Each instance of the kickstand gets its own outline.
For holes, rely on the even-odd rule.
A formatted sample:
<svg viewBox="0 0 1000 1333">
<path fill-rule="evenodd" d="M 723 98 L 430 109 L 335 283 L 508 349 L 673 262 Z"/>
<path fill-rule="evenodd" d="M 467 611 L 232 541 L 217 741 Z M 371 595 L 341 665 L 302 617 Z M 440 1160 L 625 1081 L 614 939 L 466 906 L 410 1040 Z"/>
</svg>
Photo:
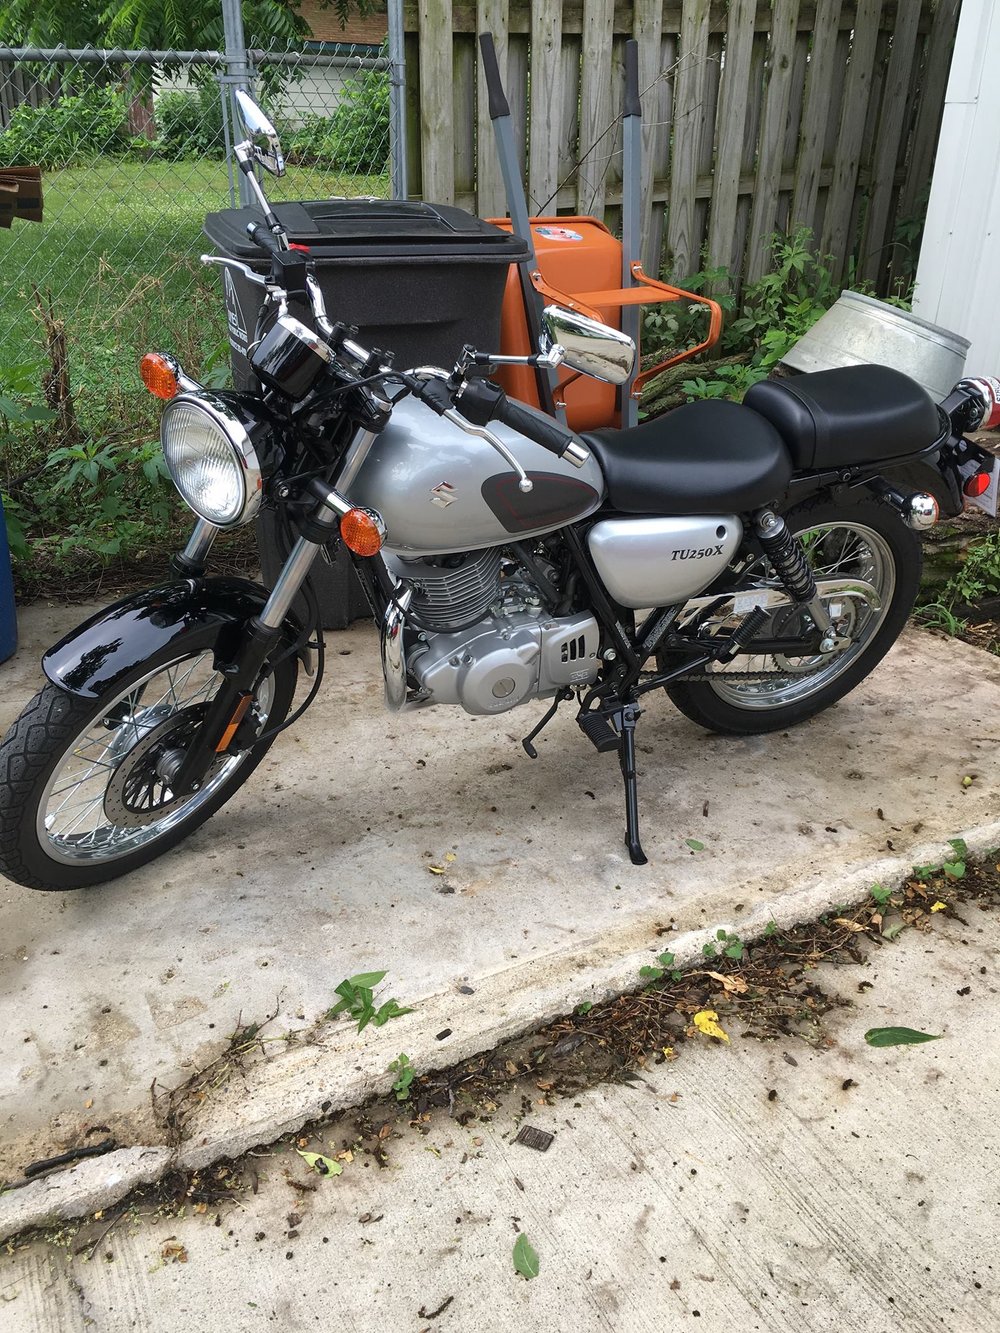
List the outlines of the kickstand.
<svg viewBox="0 0 1000 1333">
<path fill-rule="evenodd" d="M 624 704 L 621 711 L 613 717 L 620 734 L 619 759 L 625 787 L 626 829 L 625 842 L 633 865 L 645 865 L 649 861 L 644 853 L 639 838 L 639 825 L 635 741 L 635 725 L 642 711 L 634 703 Z"/>
<path fill-rule="evenodd" d="M 561 703 L 573 698 L 573 691 L 567 687 L 563 687 L 556 695 L 553 702 L 540 721 L 522 741 L 522 745 L 527 755 L 532 759 L 537 759 L 538 754 L 532 742 L 554 717 Z"/>
</svg>

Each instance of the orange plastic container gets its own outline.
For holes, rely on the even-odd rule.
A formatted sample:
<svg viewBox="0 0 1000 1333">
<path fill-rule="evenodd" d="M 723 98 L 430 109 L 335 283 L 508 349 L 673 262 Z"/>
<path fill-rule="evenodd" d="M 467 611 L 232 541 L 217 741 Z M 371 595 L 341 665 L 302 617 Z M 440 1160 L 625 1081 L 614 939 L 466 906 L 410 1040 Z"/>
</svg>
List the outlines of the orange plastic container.
<svg viewBox="0 0 1000 1333">
<path fill-rule="evenodd" d="M 530 219 L 531 234 L 538 267 L 548 286 L 573 295 L 597 289 L 610 290 L 621 286 L 621 243 L 598 220 L 588 217 L 553 217 Z M 615 386 L 565 370 L 559 372 L 559 397 L 565 400 L 568 424 L 577 431 L 615 424 L 617 414 Z M 509 355 L 528 355 L 537 350 L 531 344 L 517 267 L 510 265 L 501 313 L 501 353 Z M 528 367 L 502 367 L 495 376 L 509 395 L 537 407 L 539 403 L 536 374 Z M 614 328 L 621 328 L 621 305 L 596 309 L 597 317 Z M 510 219 L 495 220 L 494 225 L 510 231 Z"/>
<path fill-rule="evenodd" d="M 537 267 L 531 281 L 546 303 L 563 304 L 620 330 L 623 306 L 687 299 L 705 305 L 711 318 L 707 340 L 680 352 L 639 375 L 631 388 L 636 398 L 645 382 L 662 370 L 711 346 L 721 334 L 722 310 L 715 302 L 647 277 L 638 262 L 630 266 L 635 286 L 622 288 L 622 245 L 602 222 L 590 216 L 556 216 L 529 219 Z M 616 387 L 569 370 L 560 370 L 556 398 L 565 405 L 567 424 L 576 431 L 621 425 Z M 501 353 L 508 355 L 529 355 L 538 350 L 531 342 L 518 269 L 510 265 L 501 313 Z M 510 396 L 535 407 L 540 407 L 536 374 L 531 368 L 506 366 L 497 370 L 495 377 Z M 510 218 L 489 220 L 500 229 L 511 231 Z"/>
</svg>

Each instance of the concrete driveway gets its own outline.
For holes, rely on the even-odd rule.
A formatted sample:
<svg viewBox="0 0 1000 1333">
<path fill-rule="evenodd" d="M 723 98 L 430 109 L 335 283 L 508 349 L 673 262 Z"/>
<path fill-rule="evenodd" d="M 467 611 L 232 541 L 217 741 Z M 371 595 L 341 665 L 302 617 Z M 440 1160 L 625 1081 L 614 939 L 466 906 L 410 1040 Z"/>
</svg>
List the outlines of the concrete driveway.
<svg viewBox="0 0 1000 1333">
<path fill-rule="evenodd" d="M 252 1117 L 245 1142 L 261 1141 L 378 1077 L 400 1048 L 426 1064 L 443 1064 L 635 976 L 636 959 L 686 933 L 723 924 L 744 932 L 770 915 L 808 915 L 879 873 L 878 857 L 903 868 L 919 847 L 989 823 L 998 816 L 1000 661 L 959 643 L 911 631 L 870 681 L 826 715 L 788 734 L 736 742 L 706 735 L 655 698 L 640 724 L 641 794 L 648 867 L 632 868 L 622 846 L 620 778 L 615 757 L 597 755 L 567 714 L 543 734 L 538 762 L 527 760 L 517 742 L 541 712 L 536 706 L 487 721 L 446 709 L 393 718 L 382 710 L 376 632 L 362 625 L 331 639 L 329 681 L 307 718 L 279 740 L 248 786 L 184 846 L 128 879 L 77 894 L 40 894 L 0 881 L 0 993 L 6 1020 L 0 1038 L 0 1179 L 17 1180 L 25 1164 L 106 1130 L 122 1144 L 162 1142 L 150 1110 L 150 1084 L 175 1085 L 218 1053 L 235 1026 L 280 1009 L 268 1031 L 276 1037 L 322 1016 L 342 978 L 363 970 L 388 970 L 384 991 L 416 1011 L 375 1033 L 335 1024 L 331 1044 L 288 1054 L 301 1082 L 266 1099 L 253 1079 L 228 1093 L 234 1117 Z M 38 652 L 87 609 L 34 607 L 22 614 L 20 654 L 0 669 L 0 725 L 6 726 L 35 689 Z"/>
</svg>

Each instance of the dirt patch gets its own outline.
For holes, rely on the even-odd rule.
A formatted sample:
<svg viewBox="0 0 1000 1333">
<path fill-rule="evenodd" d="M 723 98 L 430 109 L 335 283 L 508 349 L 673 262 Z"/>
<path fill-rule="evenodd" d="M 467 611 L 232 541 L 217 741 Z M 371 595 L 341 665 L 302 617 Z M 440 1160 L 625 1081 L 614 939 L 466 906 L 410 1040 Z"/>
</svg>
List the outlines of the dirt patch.
<svg viewBox="0 0 1000 1333">
<path fill-rule="evenodd" d="M 836 1044 L 827 1019 L 853 1001 L 825 987 L 819 967 L 864 967 L 876 949 L 891 948 L 904 931 L 931 931 L 936 915 L 949 914 L 966 925 L 975 914 L 1000 908 L 1000 871 L 996 853 L 967 864 L 963 845 L 956 839 L 951 862 L 920 868 L 894 892 L 874 886 L 872 895 L 858 907 L 831 910 L 815 922 L 787 931 L 772 929 L 748 946 L 729 933 L 718 939 L 701 966 L 677 973 L 667 956 L 652 955 L 645 987 L 590 1008 L 584 1006 L 535 1032 L 453 1066 L 413 1077 L 402 1101 L 390 1095 L 314 1123 L 236 1161 L 223 1161 L 196 1172 L 175 1173 L 88 1219 L 8 1240 L 9 1253 L 40 1237 L 86 1259 L 105 1249 L 115 1226 L 192 1212 L 221 1227 L 229 1204 L 246 1203 L 257 1190 L 260 1172 L 277 1164 L 293 1193 L 303 1197 L 320 1187 L 316 1178 L 358 1160 L 380 1169 L 392 1164 L 396 1145 L 410 1134 L 429 1135 L 444 1117 L 473 1128 L 503 1115 L 522 1127 L 534 1109 L 601 1084 L 639 1081 L 648 1066 L 681 1059 L 690 1042 L 794 1039 L 817 1051 Z M 183 1098 L 167 1099 L 162 1108 L 176 1137 L 184 1134 L 184 1107 L 206 1095 L 259 1054 L 264 1023 L 240 1025 L 223 1054 L 185 1085 Z M 861 977 L 855 991 L 862 996 L 873 984 Z M 711 1036 L 713 1022 L 722 1035 Z"/>
</svg>

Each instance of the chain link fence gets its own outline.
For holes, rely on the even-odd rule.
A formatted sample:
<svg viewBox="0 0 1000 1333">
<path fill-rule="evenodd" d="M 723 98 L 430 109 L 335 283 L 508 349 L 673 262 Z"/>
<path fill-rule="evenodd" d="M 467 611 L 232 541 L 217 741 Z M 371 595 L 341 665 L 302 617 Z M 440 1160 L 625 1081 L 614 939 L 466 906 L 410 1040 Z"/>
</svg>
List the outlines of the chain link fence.
<svg viewBox="0 0 1000 1333">
<path fill-rule="evenodd" d="M 0 49 L 0 188 L 5 168 L 29 165 L 42 167 L 43 221 L 18 220 L 0 230 L 0 396 L 19 368 L 38 362 L 40 377 L 66 375 L 75 409 L 89 433 L 110 428 L 137 393 L 137 359 L 150 348 L 173 349 L 196 374 L 224 358 L 225 320 L 218 273 L 197 262 L 207 245 L 201 229 L 206 214 L 239 203 L 239 182 L 230 152 L 236 134 L 229 95 L 233 85 L 249 86 L 276 123 L 285 149 L 287 175 L 264 180 L 272 201 L 348 196 L 391 197 L 394 189 L 389 125 L 395 78 L 386 48 L 337 44 L 321 50 L 249 50 L 238 72 L 222 52 L 186 52 Z M 63 338 L 64 366 L 53 367 L 53 337 Z"/>
</svg>

